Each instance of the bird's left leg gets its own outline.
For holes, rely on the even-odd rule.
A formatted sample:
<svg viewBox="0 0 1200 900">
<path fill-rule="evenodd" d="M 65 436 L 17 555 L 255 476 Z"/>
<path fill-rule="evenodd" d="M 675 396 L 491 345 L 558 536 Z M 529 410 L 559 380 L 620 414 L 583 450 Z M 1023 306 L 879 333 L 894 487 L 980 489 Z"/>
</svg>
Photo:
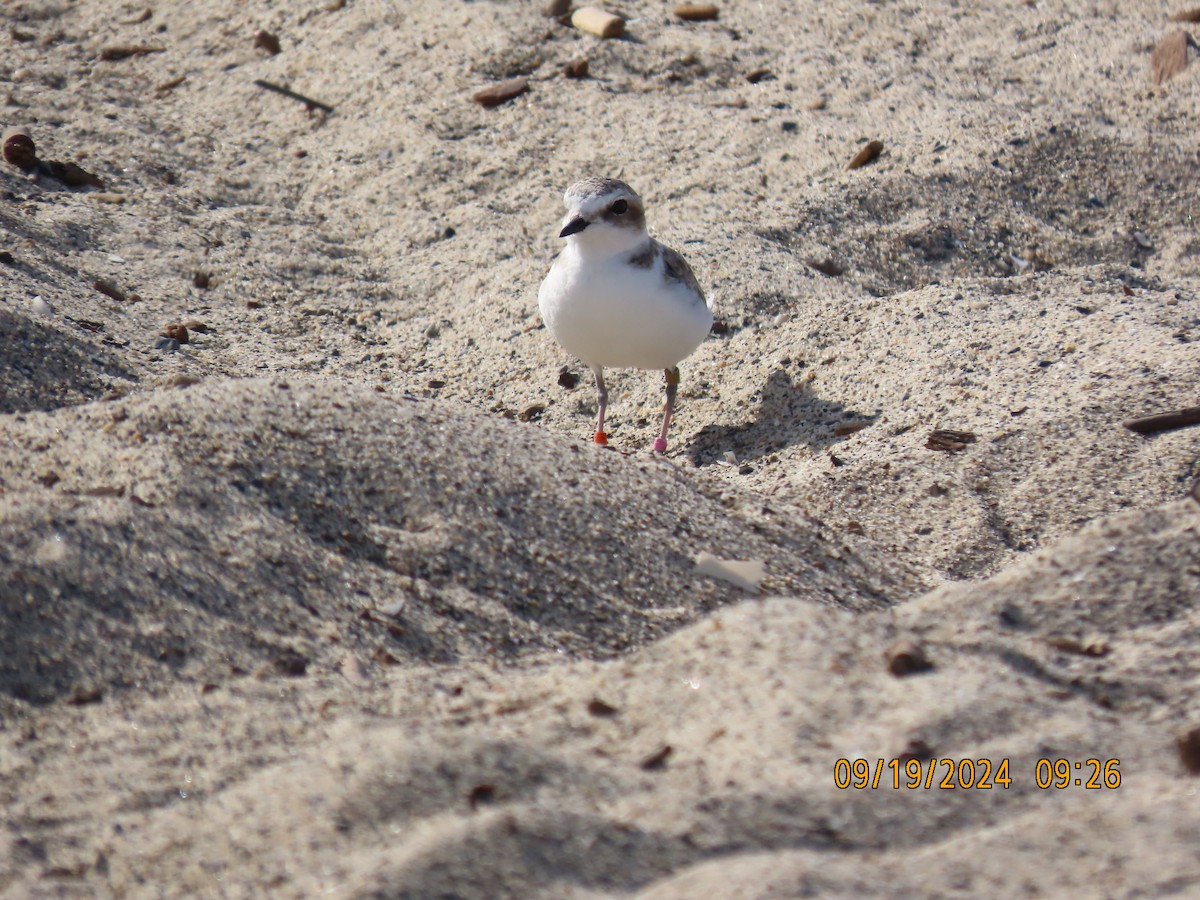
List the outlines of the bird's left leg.
<svg viewBox="0 0 1200 900">
<path fill-rule="evenodd" d="M 674 407 L 680 376 L 678 367 L 665 370 L 665 400 L 663 421 L 660 436 L 654 441 L 654 450 L 660 453 L 666 452 L 667 444 L 667 435 Z"/>
</svg>

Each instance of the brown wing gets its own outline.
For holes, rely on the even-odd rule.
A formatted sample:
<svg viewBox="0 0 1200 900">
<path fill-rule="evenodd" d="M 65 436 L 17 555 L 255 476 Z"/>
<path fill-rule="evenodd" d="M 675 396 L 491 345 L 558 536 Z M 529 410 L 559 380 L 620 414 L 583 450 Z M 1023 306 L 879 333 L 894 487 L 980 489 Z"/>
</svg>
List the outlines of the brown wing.
<svg viewBox="0 0 1200 900">
<path fill-rule="evenodd" d="M 704 303 L 704 294 L 690 266 L 680 254 L 672 249 L 664 246 L 662 248 L 665 276 L 668 282 L 677 282 L 683 284 L 695 292 L 699 298 L 699 302 Z"/>
</svg>

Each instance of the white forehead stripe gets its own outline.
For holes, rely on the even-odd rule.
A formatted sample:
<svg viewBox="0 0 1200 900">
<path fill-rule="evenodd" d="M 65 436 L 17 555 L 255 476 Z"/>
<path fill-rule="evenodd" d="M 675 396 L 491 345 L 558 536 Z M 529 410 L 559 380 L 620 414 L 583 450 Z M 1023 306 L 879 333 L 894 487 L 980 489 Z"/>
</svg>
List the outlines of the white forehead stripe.
<svg viewBox="0 0 1200 900">
<path fill-rule="evenodd" d="M 586 217 L 590 217 L 615 199 L 622 197 L 640 202 L 640 198 L 630 186 L 616 179 L 604 178 L 588 178 L 572 184 L 564 194 L 564 202 L 568 210 L 577 212 Z"/>
</svg>

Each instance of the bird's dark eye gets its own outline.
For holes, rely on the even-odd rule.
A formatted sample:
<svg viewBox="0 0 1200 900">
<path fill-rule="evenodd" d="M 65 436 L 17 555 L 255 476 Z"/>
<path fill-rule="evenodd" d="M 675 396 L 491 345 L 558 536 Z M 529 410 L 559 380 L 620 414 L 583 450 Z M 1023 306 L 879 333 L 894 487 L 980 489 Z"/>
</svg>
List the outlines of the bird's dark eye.
<svg viewBox="0 0 1200 900">
<path fill-rule="evenodd" d="M 616 215 L 624 215 L 628 210 L 628 202 L 622 198 L 612 204 L 611 211 Z"/>
</svg>

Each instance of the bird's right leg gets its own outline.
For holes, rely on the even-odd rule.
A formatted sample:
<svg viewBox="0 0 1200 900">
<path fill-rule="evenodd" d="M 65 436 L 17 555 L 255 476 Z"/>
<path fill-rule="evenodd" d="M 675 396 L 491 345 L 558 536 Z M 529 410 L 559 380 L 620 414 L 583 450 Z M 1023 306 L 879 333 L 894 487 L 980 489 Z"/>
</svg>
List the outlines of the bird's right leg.
<svg viewBox="0 0 1200 900">
<path fill-rule="evenodd" d="M 597 422 L 594 435 L 594 443 L 601 445 L 607 445 L 607 434 L 604 430 L 604 425 L 608 396 L 603 374 L 603 369 L 599 366 L 591 366 L 592 370 L 595 376 L 597 391 L 598 407 Z"/>
</svg>

